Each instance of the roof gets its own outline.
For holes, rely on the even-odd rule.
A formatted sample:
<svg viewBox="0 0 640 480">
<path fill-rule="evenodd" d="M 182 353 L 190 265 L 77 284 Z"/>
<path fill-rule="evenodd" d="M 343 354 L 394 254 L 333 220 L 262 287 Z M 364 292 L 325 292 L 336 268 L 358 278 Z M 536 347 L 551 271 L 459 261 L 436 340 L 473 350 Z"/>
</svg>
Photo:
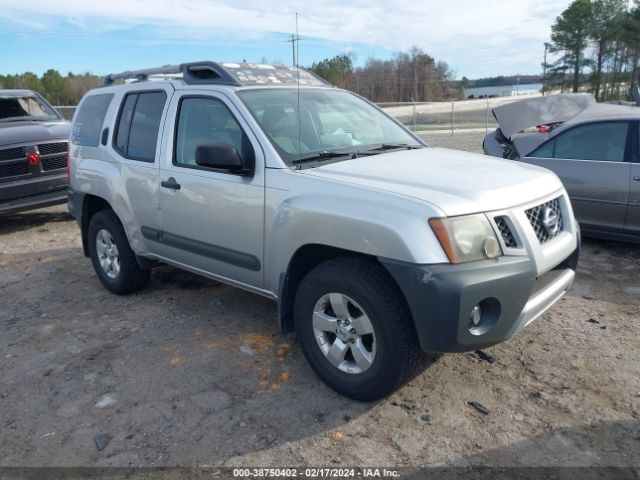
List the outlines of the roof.
<svg viewBox="0 0 640 480">
<path fill-rule="evenodd" d="M 119 80 L 127 80 L 144 81 L 152 78 L 169 79 L 178 79 L 188 84 L 210 84 L 236 86 L 271 86 L 282 85 L 331 86 L 313 73 L 299 67 L 279 65 L 224 62 L 218 63 L 207 61 L 200 61 L 133 71 L 129 71 L 107 75 L 104 79 L 104 85 L 110 85 Z"/>
<path fill-rule="evenodd" d="M 565 125 L 600 119 L 616 119 L 631 118 L 636 119 L 640 118 L 640 108 L 632 106 L 596 103 L 586 108 L 572 118 L 565 122 Z"/>
</svg>

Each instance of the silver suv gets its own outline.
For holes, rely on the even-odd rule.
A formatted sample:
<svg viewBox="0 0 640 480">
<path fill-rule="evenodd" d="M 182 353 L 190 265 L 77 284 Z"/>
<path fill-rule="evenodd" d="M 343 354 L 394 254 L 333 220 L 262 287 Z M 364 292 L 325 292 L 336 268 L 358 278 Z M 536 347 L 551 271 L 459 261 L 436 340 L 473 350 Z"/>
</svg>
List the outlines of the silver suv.
<svg viewBox="0 0 640 480">
<path fill-rule="evenodd" d="M 71 132 L 69 207 L 80 225 L 84 250 L 105 288 L 122 295 L 144 287 L 155 264 L 170 264 L 259 294 L 278 302 L 279 320 L 284 331 L 295 329 L 307 360 L 321 379 L 334 389 L 354 399 L 371 400 L 387 395 L 410 377 L 421 350 L 444 352 L 468 351 L 490 346 L 510 338 L 556 302 L 572 284 L 579 251 L 579 232 L 565 190 L 556 176 L 543 168 L 457 151 L 428 147 L 421 140 L 369 102 L 349 92 L 332 87 L 305 70 L 282 66 L 200 62 L 107 76 L 104 86 L 89 92 L 79 104 Z"/>
</svg>

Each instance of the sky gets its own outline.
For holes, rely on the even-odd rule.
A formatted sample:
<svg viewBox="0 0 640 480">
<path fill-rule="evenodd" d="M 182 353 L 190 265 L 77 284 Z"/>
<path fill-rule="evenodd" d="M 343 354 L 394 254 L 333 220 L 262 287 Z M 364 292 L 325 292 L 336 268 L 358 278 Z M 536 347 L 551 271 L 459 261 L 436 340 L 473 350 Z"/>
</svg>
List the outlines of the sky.
<svg viewBox="0 0 640 480">
<path fill-rule="evenodd" d="M 0 0 L 0 74 L 13 74 L 31 71 L 40 74 L 50 68 L 57 68 L 62 74 L 90 72 L 101 75 L 120 71 L 200 60 L 263 62 L 292 64 L 292 52 L 290 39 L 296 28 L 296 12 L 298 16 L 300 66 L 308 66 L 317 61 L 343 53 L 353 53 L 359 66 L 371 57 L 383 59 L 415 45 L 436 59 L 447 62 L 457 78 L 464 76 L 472 79 L 491 76 L 540 73 L 545 41 L 549 40 L 550 28 L 555 19 L 569 4 L 571 0 L 350 0 L 317 0 L 313 2 L 297 0 L 221 0 L 217 1 L 203 0 Z"/>
</svg>

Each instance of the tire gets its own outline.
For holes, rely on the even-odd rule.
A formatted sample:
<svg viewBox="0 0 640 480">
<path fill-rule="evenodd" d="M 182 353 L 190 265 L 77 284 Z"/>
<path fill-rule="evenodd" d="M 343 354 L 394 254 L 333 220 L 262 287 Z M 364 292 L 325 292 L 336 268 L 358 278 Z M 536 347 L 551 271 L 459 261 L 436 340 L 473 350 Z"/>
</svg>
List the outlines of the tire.
<svg viewBox="0 0 640 480">
<path fill-rule="evenodd" d="M 369 401 L 384 397 L 398 388 L 410 378 L 415 370 L 419 354 L 419 347 L 408 309 L 400 291 L 383 267 L 373 261 L 354 257 L 345 257 L 330 260 L 317 266 L 304 277 L 297 290 L 294 302 L 294 319 L 296 330 L 304 355 L 314 371 L 326 384 L 339 393 L 356 400 Z"/>
<path fill-rule="evenodd" d="M 148 282 L 150 275 L 150 270 L 140 268 L 128 240 L 121 223 L 116 214 L 111 210 L 102 210 L 94 215 L 90 221 L 88 231 L 88 242 L 90 257 L 96 274 L 103 285 L 110 291 L 116 294 L 126 294 L 134 292 L 144 287 Z"/>
</svg>

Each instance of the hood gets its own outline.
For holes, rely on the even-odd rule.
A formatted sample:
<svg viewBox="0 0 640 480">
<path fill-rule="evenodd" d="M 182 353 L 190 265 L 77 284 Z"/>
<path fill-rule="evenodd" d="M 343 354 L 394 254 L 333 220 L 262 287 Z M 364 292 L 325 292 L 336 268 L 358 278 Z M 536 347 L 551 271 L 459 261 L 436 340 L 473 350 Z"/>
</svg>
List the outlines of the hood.
<svg viewBox="0 0 640 480">
<path fill-rule="evenodd" d="M 353 184 L 415 198 L 437 206 L 448 216 L 499 210 L 508 208 L 534 200 L 559 190 L 563 186 L 555 174 L 541 167 L 488 156 L 440 148 L 425 148 L 377 155 L 334 163 L 316 168 L 303 170 L 299 173 Z"/>
<path fill-rule="evenodd" d="M 559 94 L 542 97 L 536 97 L 509 103 L 493 108 L 493 113 L 504 135 L 509 138 L 514 134 L 528 128 L 543 124 L 547 124 L 567 121 L 595 103 L 595 98 L 590 94 Z"/>
<path fill-rule="evenodd" d="M 34 121 L 26 122 L 20 122 L 0 123 L 0 146 L 13 144 L 32 143 L 43 143 L 63 139 L 67 139 L 69 136 L 70 123 L 63 121 L 46 122 Z"/>
</svg>

